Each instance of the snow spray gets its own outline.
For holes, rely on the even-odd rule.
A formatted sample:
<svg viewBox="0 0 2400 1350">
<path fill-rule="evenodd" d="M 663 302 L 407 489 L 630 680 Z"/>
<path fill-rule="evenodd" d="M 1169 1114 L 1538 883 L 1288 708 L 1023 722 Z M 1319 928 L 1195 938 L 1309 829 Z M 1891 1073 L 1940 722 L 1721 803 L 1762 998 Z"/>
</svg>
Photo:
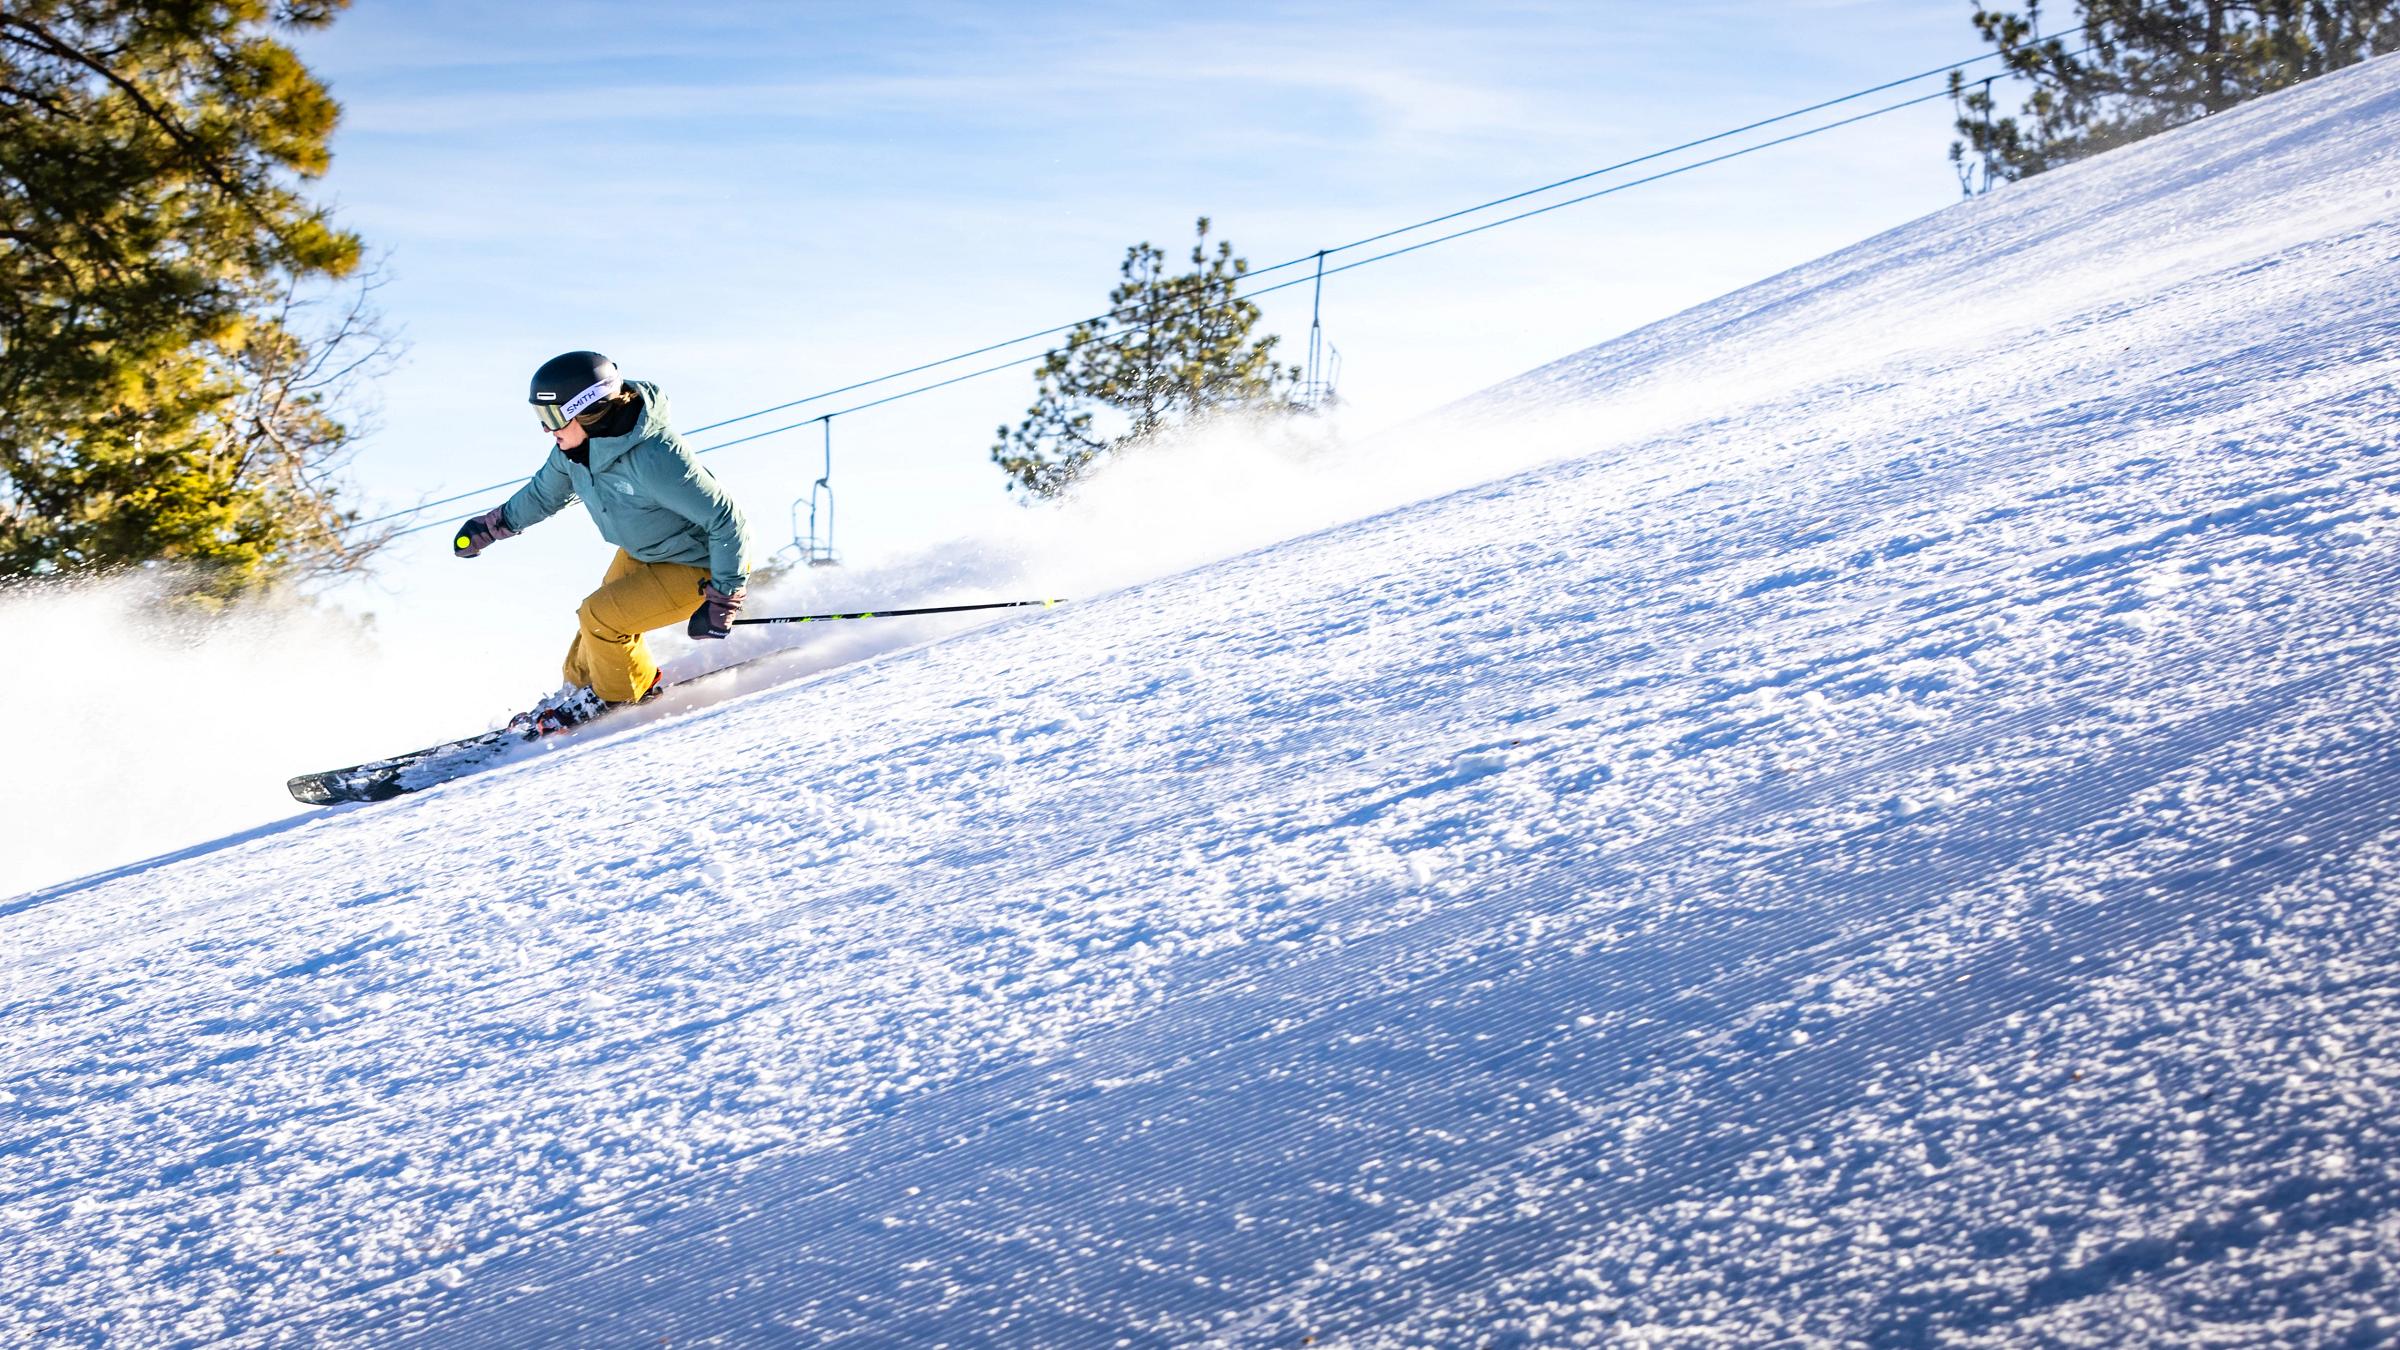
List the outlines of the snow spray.
<svg viewBox="0 0 2400 1350">
<path fill-rule="evenodd" d="M 283 784 L 294 774 L 403 752 L 493 727 L 542 690 L 521 688 L 526 670 L 547 670 L 554 624 L 540 627 L 534 647 L 454 663 L 431 651 L 383 651 L 360 619 L 326 606 L 252 607 L 202 622 L 163 618 L 158 581 L 136 577 L 0 589 L 0 633 L 13 653 L 44 653 L 21 677 L 0 808 L 8 843 L 0 852 L 0 898 L 268 826 L 299 811 Z M 1545 422 L 1509 421 L 1487 406 L 1345 447 L 1338 413 L 1264 421 L 1232 419 L 1161 439 L 1092 473 L 1067 500 L 1028 508 L 999 530 L 876 565 L 801 570 L 751 586 L 750 614 L 933 607 L 1018 595 L 1075 596 L 1079 605 L 1228 557 L 1627 438 L 1643 429 L 1588 405 Z M 672 683 L 769 654 L 754 677 L 714 685 L 714 699 L 913 647 L 996 619 L 989 613 L 915 615 L 876 625 L 747 626 L 728 640 L 695 644 L 673 629 L 650 636 Z"/>
<path fill-rule="evenodd" d="M 0 639 L 13 661 L 5 775 L 0 775 L 0 898 L 261 826 L 298 810 L 281 786 L 295 767 L 385 752 L 455 733 L 462 720 L 481 727 L 490 715 L 491 695 L 451 685 L 422 653 L 399 660 L 378 651 L 365 624 L 355 616 L 317 606 L 257 606 L 209 618 L 175 615 L 160 603 L 162 582 L 138 575 L 108 580 L 29 583 L 0 590 Z"/>
</svg>

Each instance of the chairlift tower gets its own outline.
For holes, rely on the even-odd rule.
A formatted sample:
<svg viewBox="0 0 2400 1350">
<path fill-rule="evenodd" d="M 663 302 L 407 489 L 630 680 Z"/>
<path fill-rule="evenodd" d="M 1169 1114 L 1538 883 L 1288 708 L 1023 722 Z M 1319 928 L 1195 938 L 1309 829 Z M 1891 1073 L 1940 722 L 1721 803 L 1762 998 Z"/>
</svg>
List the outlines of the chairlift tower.
<svg viewBox="0 0 2400 1350">
<path fill-rule="evenodd" d="M 1309 411 L 1320 411 L 1335 401 L 1341 362 L 1340 352 L 1324 336 L 1321 319 L 1325 250 L 1319 250 L 1317 254 L 1307 361 L 1303 382 L 1295 393 L 1295 402 Z"/>
</svg>

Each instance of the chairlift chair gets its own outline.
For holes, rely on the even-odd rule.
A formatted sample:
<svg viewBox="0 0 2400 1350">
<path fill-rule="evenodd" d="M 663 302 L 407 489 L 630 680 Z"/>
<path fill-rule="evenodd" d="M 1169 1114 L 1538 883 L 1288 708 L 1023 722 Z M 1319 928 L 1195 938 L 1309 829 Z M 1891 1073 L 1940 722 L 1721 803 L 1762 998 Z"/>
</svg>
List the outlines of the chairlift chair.
<svg viewBox="0 0 2400 1350">
<path fill-rule="evenodd" d="M 823 473 L 813 484 L 807 502 L 807 523 L 804 531 L 800 519 L 801 502 L 796 499 L 791 508 L 792 539 L 776 556 L 778 562 L 811 567 L 839 566 L 841 560 L 834 542 L 834 494 L 830 483 L 831 463 L 830 416 L 822 419 L 825 428 Z"/>
</svg>

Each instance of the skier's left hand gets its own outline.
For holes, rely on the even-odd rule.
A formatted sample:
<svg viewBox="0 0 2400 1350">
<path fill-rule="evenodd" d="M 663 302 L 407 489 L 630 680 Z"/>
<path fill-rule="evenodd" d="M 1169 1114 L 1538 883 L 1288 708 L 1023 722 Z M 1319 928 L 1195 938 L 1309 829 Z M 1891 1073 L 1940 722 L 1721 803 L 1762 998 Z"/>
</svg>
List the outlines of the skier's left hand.
<svg viewBox="0 0 2400 1350">
<path fill-rule="evenodd" d="M 746 587 L 740 587 L 729 595 L 720 591 L 708 580 L 700 583 L 702 603 L 693 613 L 687 625 L 687 634 L 694 639 L 722 639 L 729 636 L 733 620 L 746 598 Z"/>
</svg>

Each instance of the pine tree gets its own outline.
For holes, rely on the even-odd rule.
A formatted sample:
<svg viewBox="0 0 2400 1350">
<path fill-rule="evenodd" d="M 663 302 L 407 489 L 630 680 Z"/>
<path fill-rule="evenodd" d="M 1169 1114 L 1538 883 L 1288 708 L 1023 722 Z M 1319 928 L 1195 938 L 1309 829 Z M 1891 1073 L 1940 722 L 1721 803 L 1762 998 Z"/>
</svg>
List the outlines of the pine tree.
<svg viewBox="0 0 2400 1350">
<path fill-rule="evenodd" d="M 379 540 L 356 538 L 331 478 L 351 432 L 339 413 L 345 389 L 387 351 L 360 282 L 361 242 L 301 197 L 300 183 L 325 171 L 339 107 L 273 29 L 323 27 L 347 0 L 10 0 L 0 12 L 0 576 L 65 574 L 145 563 L 180 564 L 201 592 L 222 596 L 355 567 Z"/>
<path fill-rule="evenodd" d="M 1955 70 L 1950 89 L 1959 114 L 1950 156 L 1970 193 L 1994 180 L 2014 180 L 2147 137 L 2400 46 L 2400 0 L 2081 0 L 2081 22 L 2066 34 L 2041 35 L 2041 5 L 2030 0 L 2023 12 L 1978 7 L 1972 20 L 1983 39 L 1999 48 L 2009 75 L 2033 86 L 2016 117 L 1998 117 L 1992 81 L 1969 82 Z"/>
<path fill-rule="evenodd" d="M 1224 240 L 1209 250 L 1210 220 L 1200 217 L 1186 273 L 1168 273 L 1164 252 L 1145 241 L 1127 249 L 1107 315 L 1079 324 L 1036 370 L 1037 398 L 1017 428 L 1001 427 L 990 458 L 1009 475 L 1008 487 L 1040 497 L 1057 496 L 1103 459 L 1172 429 L 1230 412 L 1288 412 L 1300 371 L 1275 362 L 1276 336 L 1252 336 L 1261 311 L 1236 291 L 1249 266 Z"/>
</svg>

